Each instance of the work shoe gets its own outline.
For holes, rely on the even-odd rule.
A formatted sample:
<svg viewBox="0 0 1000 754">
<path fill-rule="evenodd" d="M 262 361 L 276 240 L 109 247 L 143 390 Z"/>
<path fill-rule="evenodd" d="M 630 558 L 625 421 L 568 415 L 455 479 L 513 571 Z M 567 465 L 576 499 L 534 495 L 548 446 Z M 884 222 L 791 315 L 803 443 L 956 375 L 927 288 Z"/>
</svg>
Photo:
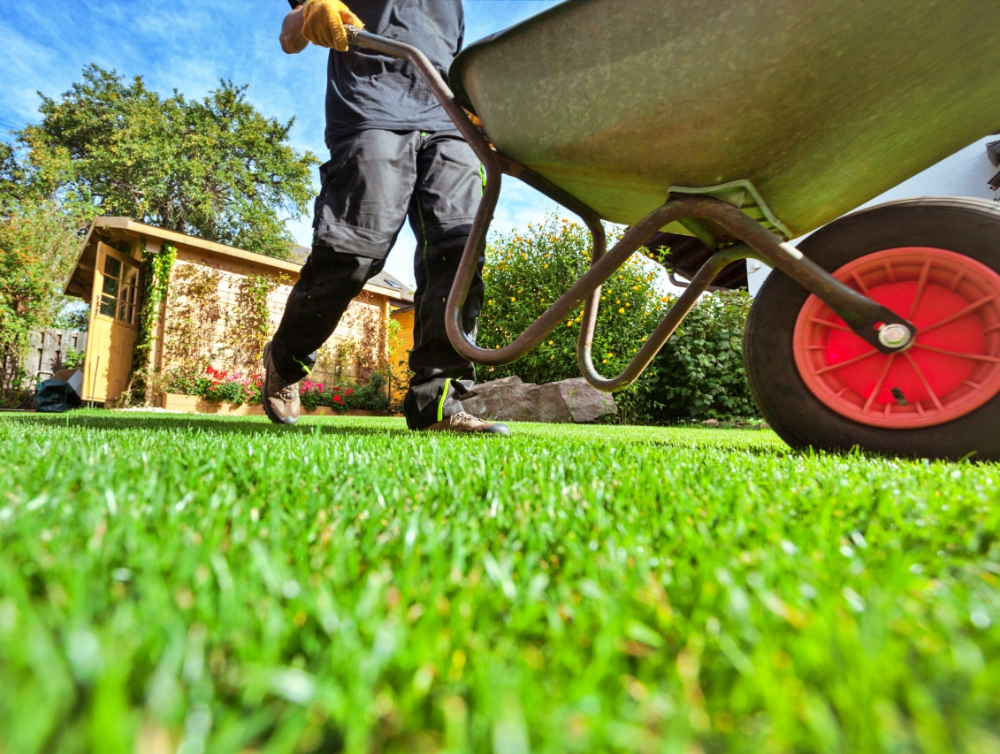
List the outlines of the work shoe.
<svg viewBox="0 0 1000 754">
<path fill-rule="evenodd" d="M 439 422 L 426 427 L 423 431 L 495 434 L 506 436 L 510 434 L 509 428 L 504 423 L 487 423 L 463 411 L 452 415 Z"/>
<path fill-rule="evenodd" d="M 300 414 L 300 396 L 297 382 L 289 382 L 280 376 L 274 366 L 271 356 L 272 342 L 268 342 L 264 348 L 263 357 L 265 372 L 262 387 L 262 403 L 265 413 L 273 423 L 290 425 L 295 424 Z"/>
</svg>

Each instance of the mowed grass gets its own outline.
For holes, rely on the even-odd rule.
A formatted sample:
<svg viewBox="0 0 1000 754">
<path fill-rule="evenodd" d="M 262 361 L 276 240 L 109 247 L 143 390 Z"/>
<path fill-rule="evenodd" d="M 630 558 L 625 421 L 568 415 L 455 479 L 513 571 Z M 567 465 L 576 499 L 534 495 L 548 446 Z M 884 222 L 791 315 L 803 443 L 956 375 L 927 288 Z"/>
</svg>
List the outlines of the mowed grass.
<svg viewBox="0 0 1000 754">
<path fill-rule="evenodd" d="M 977 752 L 1000 752 L 1000 468 L 792 453 L 770 431 L 519 425 L 508 439 L 413 435 L 393 419 L 308 419 L 293 428 L 272 427 L 263 420 L 80 412 L 64 416 L 0 416 L 0 752 L 41 752 L 497 752 Z"/>
</svg>

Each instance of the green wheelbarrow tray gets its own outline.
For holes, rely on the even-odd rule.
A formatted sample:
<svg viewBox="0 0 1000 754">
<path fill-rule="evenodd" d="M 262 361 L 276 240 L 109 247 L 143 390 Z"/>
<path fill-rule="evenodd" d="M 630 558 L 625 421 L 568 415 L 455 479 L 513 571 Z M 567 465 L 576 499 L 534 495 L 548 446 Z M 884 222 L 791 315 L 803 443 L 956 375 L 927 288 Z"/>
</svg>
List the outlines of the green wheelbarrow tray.
<svg viewBox="0 0 1000 754">
<path fill-rule="evenodd" d="M 771 208 L 771 219 L 758 207 L 751 214 L 788 237 L 798 237 L 829 222 L 1000 127 L 1000 4 L 993 0 L 711 0 L 570 0 L 510 29 L 468 46 L 453 62 L 449 80 L 460 102 L 479 116 L 500 153 L 535 171 L 612 222 L 633 225 L 661 204 L 674 187 L 705 188 L 747 180 Z"/>
<path fill-rule="evenodd" d="M 810 0 L 570 0 L 515 27 L 469 46 L 453 63 L 450 76 L 456 95 L 416 47 L 349 28 L 351 43 L 411 61 L 482 162 L 488 180 L 448 301 L 445 321 L 449 338 L 460 354 L 483 365 L 503 365 L 524 356 L 584 303 L 578 358 L 583 376 L 598 389 L 613 391 L 635 382 L 723 267 L 739 258 L 756 257 L 779 269 L 827 304 L 857 335 L 883 354 L 899 353 L 911 344 L 917 330 L 907 319 L 848 287 L 786 242 L 818 227 L 1000 127 L 1000 4 L 992 0 L 877 0 L 824 3 Z M 495 350 L 478 348 L 461 326 L 461 315 L 483 251 L 504 174 L 519 178 L 581 217 L 593 235 L 592 268 L 511 344 Z M 590 358 L 602 283 L 661 228 L 695 234 L 716 250 L 625 370 L 613 379 L 598 374 Z M 609 251 L 601 219 L 632 226 Z M 480 115 L 488 138 L 474 128 L 463 107 Z"/>
</svg>

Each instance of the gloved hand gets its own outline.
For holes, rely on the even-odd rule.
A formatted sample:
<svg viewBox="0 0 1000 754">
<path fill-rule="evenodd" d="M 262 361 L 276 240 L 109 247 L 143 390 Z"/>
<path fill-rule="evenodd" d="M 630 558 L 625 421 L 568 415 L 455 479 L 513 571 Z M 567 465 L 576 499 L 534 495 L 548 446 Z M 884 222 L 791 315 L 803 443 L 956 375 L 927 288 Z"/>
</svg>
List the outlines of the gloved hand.
<svg viewBox="0 0 1000 754">
<path fill-rule="evenodd" d="M 348 51 L 348 40 L 345 23 L 361 28 L 365 27 L 363 23 L 341 0 L 307 0 L 302 12 L 303 16 L 302 35 L 314 44 L 344 52 Z"/>
</svg>

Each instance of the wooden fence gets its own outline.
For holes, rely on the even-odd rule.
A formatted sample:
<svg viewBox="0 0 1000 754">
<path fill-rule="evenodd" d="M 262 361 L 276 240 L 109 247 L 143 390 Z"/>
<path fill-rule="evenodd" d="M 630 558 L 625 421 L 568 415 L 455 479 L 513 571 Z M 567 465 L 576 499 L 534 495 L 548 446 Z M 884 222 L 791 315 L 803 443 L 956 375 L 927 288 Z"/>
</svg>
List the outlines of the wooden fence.
<svg viewBox="0 0 1000 754">
<path fill-rule="evenodd" d="M 87 339 L 87 332 L 81 331 L 47 329 L 34 332 L 31 337 L 32 351 L 22 360 L 22 365 L 29 378 L 34 379 L 37 374 L 41 372 L 43 377 L 49 377 L 55 372 L 65 368 L 65 359 L 70 349 L 81 353 L 85 351 Z"/>
</svg>

